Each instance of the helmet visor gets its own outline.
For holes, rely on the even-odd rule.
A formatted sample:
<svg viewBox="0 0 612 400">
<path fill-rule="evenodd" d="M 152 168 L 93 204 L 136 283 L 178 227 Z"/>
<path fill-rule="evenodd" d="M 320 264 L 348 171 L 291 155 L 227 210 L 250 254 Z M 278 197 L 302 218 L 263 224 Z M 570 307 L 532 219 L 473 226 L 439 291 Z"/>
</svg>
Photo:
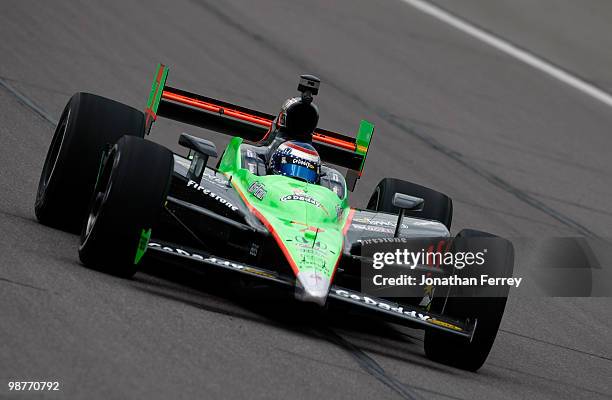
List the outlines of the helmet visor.
<svg viewBox="0 0 612 400">
<path fill-rule="evenodd" d="M 285 163 L 287 164 L 281 164 L 280 169 L 280 173 L 283 175 L 299 179 L 305 181 L 309 183 L 316 183 L 317 179 L 317 171 L 308 168 L 304 166 L 293 164 Z"/>
</svg>

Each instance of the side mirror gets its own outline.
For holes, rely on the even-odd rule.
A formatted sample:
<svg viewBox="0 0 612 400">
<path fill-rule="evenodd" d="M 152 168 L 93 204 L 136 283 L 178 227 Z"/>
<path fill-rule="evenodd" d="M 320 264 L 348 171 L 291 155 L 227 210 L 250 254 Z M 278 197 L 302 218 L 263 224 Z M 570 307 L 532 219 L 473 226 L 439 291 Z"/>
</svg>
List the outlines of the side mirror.
<svg viewBox="0 0 612 400">
<path fill-rule="evenodd" d="M 392 204 L 400 209 L 398 216 L 397 224 L 395 230 L 394 237 L 398 237 L 402 224 L 403 217 L 406 210 L 413 211 L 422 211 L 424 204 L 424 199 L 400 193 L 395 193 L 392 200 Z"/>
<path fill-rule="evenodd" d="M 422 210 L 424 203 L 424 199 L 400 193 L 395 193 L 392 202 L 393 205 L 401 210 L 419 211 Z"/>
<path fill-rule="evenodd" d="M 179 138 L 179 145 L 190 149 L 189 156 L 191 162 L 187 177 L 199 183 L 206 167 L 209 156 L 217 157 L 217 152 L 216 147 L 213 142 L 184 133 L 182 133 Z"/>
</svg>

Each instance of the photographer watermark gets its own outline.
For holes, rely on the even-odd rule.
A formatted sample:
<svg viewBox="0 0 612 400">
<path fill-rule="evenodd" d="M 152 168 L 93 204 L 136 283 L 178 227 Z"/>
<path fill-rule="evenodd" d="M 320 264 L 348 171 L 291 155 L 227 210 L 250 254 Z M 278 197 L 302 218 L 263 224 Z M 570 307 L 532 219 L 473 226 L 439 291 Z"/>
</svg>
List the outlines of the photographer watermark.
<svg viewBox="0 0 612 400">
<path fill-rule="evenodd" d="M 374 252 L 372 256 L 372 268 L 381 272 L 373 276 L 372 281 L 375 286 L 427 286 L 432 285 L 436 286 L 457 285 L 488 285 L 493 286 L 504 285 L 519 287 L 523 278 L 503 277 L 492 277 L 484 273 L 479 276 L 462 277 L 456 274 L 440 277 L 427 274 L 420 274 L 416 276 L 409 274 L 401 274 L 397 276 L 387 277 L 381 271 L 385 266 L 406 267 L 413 270 L 420 266 L 426 269 L 446 267 L 450 269 L 462 270 L 466 267 L 483 266 L 486 262 L 486 255 L 489 250 L 485 248 L 480 251 L 474 251 L 458 252 L 420 249 L 419 251 L 413 251 L 406 248 L 401 249 L 397 248 L 393 251 L 382 251 Z"/>
<path fill-rule="evenodd" d="M 612 292 L 612 275 L 606 266 L 612 262 L 612 246 L 609 241 L 581 238 L 514 238 L 510 240 L 493 236 L 469 237 L 458 237 L 442 238 L 375 238 L 363 240 L 359 243 L 361 258 L 361 288 L 363 292 L 380 297 L 412 297 L 417 298 L 431 296 L 435 290 L 436 296 L 455 297 L 506 297 L 510 289 L 523 296 L 572 297 L 610 296 Z"/>
<path fill-rule="evenodd" d="M 506 297 L 510 287 L 519 288 L 524 279 L 512 276 L 513 256 L 513 248 L 511 243 L 504 239 L 492 237 L 484 238 L 431 238 L 373 241 L 364 240 L 361 244 L 362 266 L 362 291 L 382 297 L 418 297 L 431 296 L 434 291 L 450 296 L 471 297 Z"/>
</svg>

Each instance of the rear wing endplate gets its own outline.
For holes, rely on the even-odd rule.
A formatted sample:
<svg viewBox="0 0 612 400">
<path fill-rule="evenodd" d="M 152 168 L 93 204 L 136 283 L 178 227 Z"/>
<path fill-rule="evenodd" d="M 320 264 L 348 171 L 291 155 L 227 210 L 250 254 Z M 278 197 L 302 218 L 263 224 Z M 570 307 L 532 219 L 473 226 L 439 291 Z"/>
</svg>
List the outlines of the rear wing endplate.
<svg viewBox="0 0 612 400">
<path fill-rule="evenodd" d="M 171 87 L 166 85 L 168 69 L 165 65 L 159 63 L 145 111 L 145 133 L 149 134 L 151 127 L 158 116 L 167 118 L 232 136 L 239 136 L 248 141 L 257 142 L 263 139 L 270 130 L 275 119 L 274 115 L 265 113 Z M 313 144 L 324 162 L 347 168 L 347 187 L 352 191 L 355 186 L 357 179 L 361 176 L 374 130 L 374 124 L 362 119 L 357 135 L 353 137 L 322 129 L 316 129 L 313 135 Z"/>
</svg>

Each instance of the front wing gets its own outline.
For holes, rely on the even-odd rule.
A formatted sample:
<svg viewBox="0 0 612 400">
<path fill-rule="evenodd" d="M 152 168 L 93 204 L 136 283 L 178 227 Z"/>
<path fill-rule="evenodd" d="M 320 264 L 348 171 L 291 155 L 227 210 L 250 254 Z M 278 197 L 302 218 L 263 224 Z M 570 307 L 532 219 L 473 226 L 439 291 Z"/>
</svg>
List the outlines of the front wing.
<svg viewBox="0 0 612 400">
<path fill-rule="evenodd" d="M 478 321 L 459 321 L 448 317 L 427 312 L 421 309 L 407 305 L 401 305 L 388 300 L 365 295 L 357 291 L 332 285 L 328 297 L 328 301 L 337 302 L 351 305 L 358 309 L 387 319 L 391 322 L 417 327 L 444 331 L 465 338 L 471 342 Z M 153 239 L 148 244 L 147 255 L 156 258 L 167 260 L 183 261 L 216 268 L 227 271 L 236 272 L 288 287 L 295 287 L 295 280 L 272 271 L 228 260 L 200 251 Z"/>
</svg>

